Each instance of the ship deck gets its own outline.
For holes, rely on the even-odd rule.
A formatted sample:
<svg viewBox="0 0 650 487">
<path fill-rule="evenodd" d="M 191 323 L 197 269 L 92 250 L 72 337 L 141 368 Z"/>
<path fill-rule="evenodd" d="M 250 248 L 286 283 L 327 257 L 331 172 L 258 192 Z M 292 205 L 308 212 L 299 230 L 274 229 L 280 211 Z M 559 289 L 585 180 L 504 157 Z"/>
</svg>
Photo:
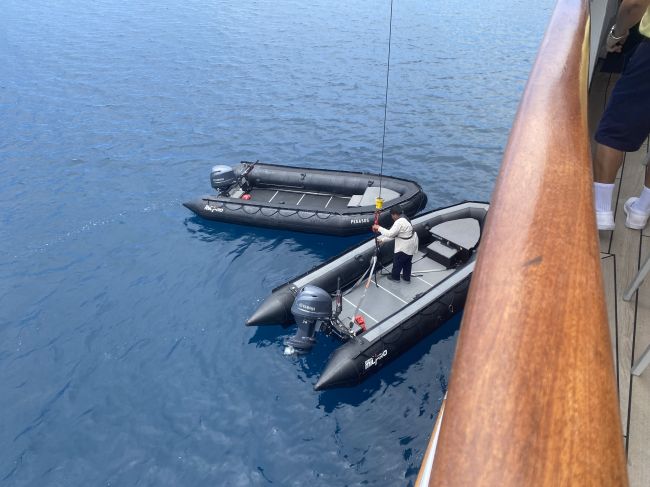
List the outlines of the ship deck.
<svg viewBox="0 0 650 487">
<path fill-rule="evenodd" d="M 632 367 L 650 344 L 650 279 L 643 283 L 630 301 L 624 301 L 622 297 L 641 266 L 650 255 L 650 227 L 641 231 L 625 228 L 623 206 L 628 197 L 638 196 L 643 185 L 645 167 L 643 163 L 648 157 L 649 144 L 647 140 L 639 151 L 626 154 L 624 163 L 617 178 L 614 194 L 615 218 L 615 231 L 599 231 L 601 258 L 613 352 L 615 360 L 624 443 L 631 487 L 650 486 L 650 449 L 647 444 L 650 433 L 650 367 L 640 376 L 631 375 Z M 592 133 L 597 125 L 609 95 L 618 77 L 609 73 L 594 73 L 589 96 L 589 120 Z"/>
</svg>

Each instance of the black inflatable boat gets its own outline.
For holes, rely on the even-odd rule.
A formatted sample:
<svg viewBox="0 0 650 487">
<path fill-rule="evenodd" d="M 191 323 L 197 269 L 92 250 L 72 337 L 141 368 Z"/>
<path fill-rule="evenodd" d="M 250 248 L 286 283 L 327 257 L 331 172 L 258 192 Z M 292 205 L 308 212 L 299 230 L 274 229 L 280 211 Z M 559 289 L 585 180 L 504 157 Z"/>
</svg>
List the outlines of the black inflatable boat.
<svg viewBox="0 0 650 487">
<path fill-rule="evenodd" d="M 389 281 L 387 277 L 392 264 L 394 240 L 377 247 L 373 238 L 366 241 L 274 290 L 247 321 L 248 326 L 298 323 L 296 334 L 286 342 L 288 353 L 309 351 L 314 344 L 316 330 L 346 342 L 333 352 L 315 386 L 316 390 L 355 385 L 418 342 L 463 308 L 488 207 L 487 203 L 468 202 L 432 211 L 413 219 L 413 226 L 419 237 L 419 249 L 413 259 L 411 283 Z"/>
<path fill-rule="evenodd" d="M 374 219 L 376 197 L 382 197 L 384 204 L 379 223 L 385 226 L 390 224 L 390 208 L 399 204 L 408 216 L 413 216 L 426 205 L 427 198 L 418 183 L 398 178 L 383 176 L 380 183 L 380 176 L 366 173 L 301 168 L 257 163 L 243 162 L 236 167 L 214 166 L 211 175 L 211 186 L 218 191 L 216 195 L 206 196 L 183 204 L 189 209 L 204 218 L 225 222 L 276 228 L 311 233 L 319 233 L 343 236 L 369 232 Z"/>
</svg>

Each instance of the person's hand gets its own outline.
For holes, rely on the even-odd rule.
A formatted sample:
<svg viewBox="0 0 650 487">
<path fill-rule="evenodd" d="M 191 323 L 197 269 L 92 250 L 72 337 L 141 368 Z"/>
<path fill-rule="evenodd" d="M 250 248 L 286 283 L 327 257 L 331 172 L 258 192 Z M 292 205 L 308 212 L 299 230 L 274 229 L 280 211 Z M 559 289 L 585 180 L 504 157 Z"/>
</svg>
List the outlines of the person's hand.
<svg viewBox="0 0 650 487">
<path fill-rule="evenodd" d="M 606 48 L 608 52 L 612 52 L 617 53 L 622 51 L 623 45 L 627 39 L 629 35 L 629 31 L 622 34 L 616 31 L 616 26 L 613 26 L 608 35 L 606 39 Z"/>
<path fill-rule="evenodd" d="M 379 231 L 378 228 L 379 230 L 379 225 L 375 224 L 372 225 L 372 230 L 373 232 L 377 232 Z"/>
</svg>

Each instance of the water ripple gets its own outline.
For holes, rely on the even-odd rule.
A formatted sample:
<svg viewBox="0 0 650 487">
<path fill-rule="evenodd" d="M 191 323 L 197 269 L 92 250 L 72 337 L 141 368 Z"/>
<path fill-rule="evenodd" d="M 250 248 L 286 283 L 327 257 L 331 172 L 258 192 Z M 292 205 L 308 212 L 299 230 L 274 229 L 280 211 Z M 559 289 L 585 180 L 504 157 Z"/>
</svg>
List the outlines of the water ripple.
<svg viewBox="0 0 650 487">
<path fill-rule="evenodd" d="M 211 165 L 249 160 L 337 169 L 377 171 L 380 161 L 389 4 L 366 0 L 343 2 L 283 0 L 230 1 L 110 0 L 57 2 L 5 0 L 0 18 L 0 58 L 6 67 L 0 80 L 0 411 L 0 484 L 5 485 L 401 485 L 412 484 L 444 393 L 458 329 L 458 317 L 355 389 L 314 393 L 312 387 L 336 342 L 323 337 L 308 357 L 284 357 L 282 342 L 292 329 L 244 327 L 245 319 L 272 288 L 359 241 L 359 237 L 341 239 L 209 223 L 192 216 L 179 203 L 209 190 L 208 172 Z M 430 207 L 489 197 L 513 116 L 552 2 L 448 1 L 403 0 L 395 4 L 385 159 L 386 173 L 418 180 L 428 194 Z"/>
</svg>

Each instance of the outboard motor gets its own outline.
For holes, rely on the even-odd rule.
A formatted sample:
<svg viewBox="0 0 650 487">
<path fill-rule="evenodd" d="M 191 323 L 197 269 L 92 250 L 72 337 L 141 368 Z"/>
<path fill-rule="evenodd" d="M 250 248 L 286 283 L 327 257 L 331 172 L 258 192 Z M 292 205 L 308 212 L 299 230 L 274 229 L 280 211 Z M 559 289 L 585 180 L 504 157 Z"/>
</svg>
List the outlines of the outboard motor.
<svg viewBox="0 0 650 487">
<path fill-rule="evenodd" d="M 314 338 L 317 323 L 319 322 L 330 320 L 332 316 L 332 299 L 329 293 L 318 287 L 313 285 L 305 285 L 297 295 L 291 308 L 291 312 L 294 317 L 298 327 L 295 335 L 286 341 L 287 350 L 284 353 L 290 353 L 295 351 L 304 353 L 310 351 L 316 341 Z"/>
<path fill-rule="evenodd" d="M 233 168 L 225 165 L 217 165 L 212 168 L 210 178 L 211 186 L 220 193 L 227 190 L 229 188 L 237 181 L 237 177 Z"/>
</svg>

